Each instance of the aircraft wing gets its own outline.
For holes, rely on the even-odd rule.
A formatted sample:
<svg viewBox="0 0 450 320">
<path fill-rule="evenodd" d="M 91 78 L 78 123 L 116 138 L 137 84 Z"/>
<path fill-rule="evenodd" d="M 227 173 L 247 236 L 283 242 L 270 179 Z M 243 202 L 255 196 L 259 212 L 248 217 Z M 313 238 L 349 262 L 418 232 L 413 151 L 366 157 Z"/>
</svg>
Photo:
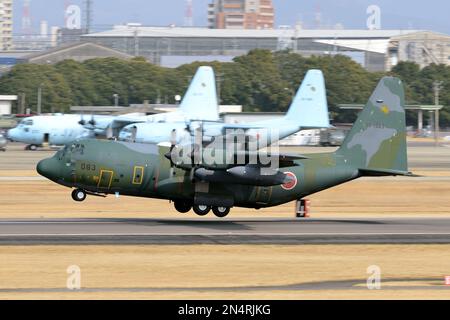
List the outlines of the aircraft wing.
<svg viewBox="0 0 450 320">
<path fill-rule="evenodd" d="M 277 166 L 278 168 L 291 167 L 296 165 L 294 161 L 307 159 L 309 158 L 303 155 L 287 154 L 273 154 L 269 152 L 266 153 L 262 152 L 250 152 L 242 151 L 244 152 L 239 152 L 238 151 L 237 156 L 245 157 L 247 159 L 257 159 L 261 157 L 265 158 L 266 159 L 271 159 L 272 161 L 276 160 L 278 164 Z"/>
<path fill-rule="evenodd" d="M 295 166 L 297 160 L 303 160 L 309 158 L 303 155 L 285 154 L 278 154 L 261 151 L 237 151 L 220 149 L 214 149 L 214 153 L 208 150 L 204 150 L 202 155 L 196 154 L 193 148 L 188 150 L 184 148 L 180 149 L 176 146 L 166 154 L 166 158 L 170 160 L 173 165 L 182 169 L 189 170 L 195 167 L 200 168 L 205 168 L 212 171 L 221 170 L 227 170 L 235 167 L 250 166 L 261 168 L 273 167 L 272 166 L 275 160 L 275 167 L 279 168 Z M 201 157 L 201 164 L 193 163 L 193 159 L 198 159 L 199 161 Z"/>
<path fill-rule="evenodd" d="M 262 129 L 267 128 L 266 126 L 258 125 L 251 125 L 231 124 L 226 124 L 224 125 L 223 126 L 223 130 L 247 130 L 258 129 Z"/>
<path fill-rule="evenodd" d="M 112 121 L 108 129 L 110 132 L 106 135 L 109 137 L 118 137 L 119 134 L 122 129 L 127 126 L 132 124 L 139 123 L 143 123 L 147 122 L 146 118 L 144 117 L 131 117 L 129 118 L 125 117 L 121 117 Z"/>
</svg>

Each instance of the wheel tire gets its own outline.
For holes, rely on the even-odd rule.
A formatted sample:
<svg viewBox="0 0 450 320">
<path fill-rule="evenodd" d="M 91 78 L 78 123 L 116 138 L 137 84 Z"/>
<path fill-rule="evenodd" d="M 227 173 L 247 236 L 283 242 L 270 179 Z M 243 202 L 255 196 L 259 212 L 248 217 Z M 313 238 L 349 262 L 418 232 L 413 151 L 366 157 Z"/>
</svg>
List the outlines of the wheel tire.
<svg viewBox="0 0 450 320">
<path fill-rule="evenodd" d="M 230 212 L 230 208 L 228 207 L 215 207 L 212 209 L 215 216 L 221 218 L 225 218 Z"/>
<path fill-rule="evenodd" d="M 76 189 L 72 191 L 72 199 L 77 202 L 81 202 L 85 200 L 87 196 L 85 191 L 80 189 Z"/>
<path fill-rule="evenodd" d="M 210 206 L 202 205 L 194 205 L 193 209 L 196 214 L 200 216 L 205 216 L 211 211 L 211 207 Z"/>
<path fill-rule="evenodd" d="M 30 145 L 29 148 L 29 150 L 33 151 L 37 151 L 38 148 L 37 145 Z"/>
<path fill-rule="evenodd" d="M 174 205 L 175 209 L 180 213 L 187 213 L 192 210 L 192 206 L 191 204 L 187 202 L 178 201 L 174 203 Z"/>
</svg>

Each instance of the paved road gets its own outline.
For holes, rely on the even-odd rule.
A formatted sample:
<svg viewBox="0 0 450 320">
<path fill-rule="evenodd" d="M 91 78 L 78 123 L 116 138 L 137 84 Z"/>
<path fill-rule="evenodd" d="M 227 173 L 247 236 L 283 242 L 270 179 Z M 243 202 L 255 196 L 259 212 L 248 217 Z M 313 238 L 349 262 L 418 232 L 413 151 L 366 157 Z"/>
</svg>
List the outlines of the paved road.
<svg viewBox="0 0 450 320">
<path fill-rule="evenodd" d="M 450 244 L 450 219 L 311 219 L 296 220 L 290 219 L 199 219 L 66 219 L 50 220 L 0 220 L 0 245 L 11 245 L 66 244 L 70 245 L 83 244 L 101 245 L 108 244 L 246 244 L 355 244 L 378 243 L 412 243 L 416 244 L 441 243 Z"/>
</svg>

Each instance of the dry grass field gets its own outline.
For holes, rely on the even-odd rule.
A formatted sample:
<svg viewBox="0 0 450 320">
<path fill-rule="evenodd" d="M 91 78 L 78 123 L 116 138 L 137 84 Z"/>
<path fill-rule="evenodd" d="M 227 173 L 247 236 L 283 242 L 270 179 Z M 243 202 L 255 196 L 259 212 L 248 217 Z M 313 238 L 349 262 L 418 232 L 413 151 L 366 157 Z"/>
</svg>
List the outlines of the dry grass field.
<svg viewBox="0 0 450 320">
<path fill-rule="evenodd" d="M 450 274 L 450 245 L 409 245 L 285 246 L 223 246 L 205 245 L 196 246 L 71 246 L 0 247 L 1 260 L 0 265 L 0 299 L 87 299 L 244 299 L 450 299 L 450 288 L 444 287 L 444 276 Z M 81 270 L 81 287 L 87 292 L 66 292 L 67 268 L 76 264 Z M 367 269 L 371 264 L 381 267 L 382 289 L 374 291 L 366 289 Z M 315 288 L 293 289 L 286 286 L 313 283 L 324 286 L 322 290 Z M 332 281 L 354 280 L 354 284 L 344 284 L 334 288 Z M 60 289 L 57 293 L 46 289 Z M 257 288 L 266 287 L 263 291 Z M 21 292 L 16 289 L 26 290 Z"/>
</svg>

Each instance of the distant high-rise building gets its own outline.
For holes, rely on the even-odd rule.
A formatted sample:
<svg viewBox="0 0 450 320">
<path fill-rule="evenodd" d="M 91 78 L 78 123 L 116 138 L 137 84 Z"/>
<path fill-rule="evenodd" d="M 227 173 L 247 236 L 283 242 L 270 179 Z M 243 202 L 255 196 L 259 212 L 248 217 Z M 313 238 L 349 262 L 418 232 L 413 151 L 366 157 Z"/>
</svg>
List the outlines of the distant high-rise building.
<svg viewBox="0 0 450 320">
<path fill-rule="evenodd" d="M 3 51 L 11 50 L 13 46 L 13 40 L 12 36 L 13 26 L 13 0 L 0 0 L 0 50 Z"/>
<path fill-rule="evenodd" d="M 208 7 L 208 20 L 210 28 L 223 29 L 274 29 L 274 8 L 271 0 L 214 0 Z"/>
<path fill-rule="evenodd" d="M 186 4 L 185 21 L 185 26 L 187 27 L 191 27 L 194 25 L 193 16 L 193 4 L 192 0 L 186 0 Z"/>
</svg>

